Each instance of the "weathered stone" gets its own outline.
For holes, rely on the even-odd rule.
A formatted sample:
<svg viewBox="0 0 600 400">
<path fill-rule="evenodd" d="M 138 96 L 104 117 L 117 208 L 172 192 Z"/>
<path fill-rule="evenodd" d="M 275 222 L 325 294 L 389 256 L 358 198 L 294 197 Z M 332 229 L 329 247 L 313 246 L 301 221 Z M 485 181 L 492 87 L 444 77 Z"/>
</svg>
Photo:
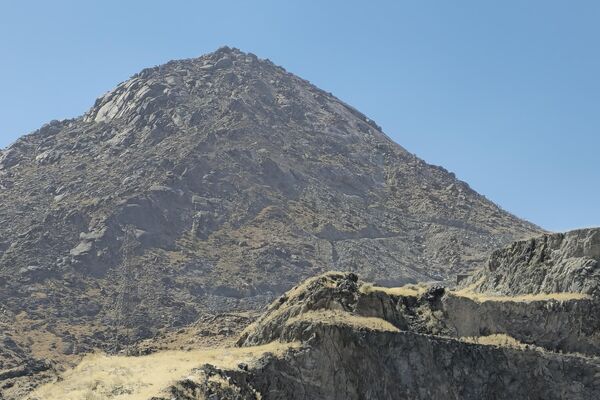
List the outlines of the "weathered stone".
<svg viewBox="0 0 600 400">
<path fill-rule="evenodd" d="M 481 293 L 507 295 L 551 293 L 565 292 L 570 293 L 581 293 L 600 296 L 600 229 L 583 229 L 564 233 L 550 234 L 514 243 L 506 248 L 495 251 L 485 266 L 468 280 L 464 282 L 464 286 L 471 286 L 473 290 Z"/>
<path fill-rule="evenodd" d="M 81 241 L 75 248 L 71 249 L 69 253 L 73 256 L 76 257 L 89 253 L 93 247 L 92 243 L 88 241 Z"/>
<path fill-rule="evenodd" d="M 225 57 L 220 59 L 215 63 L 214 68 L 217 69 L 221 69 L 230 67 L 234 64 L 233 63 L 230 57 Z"/>
</svg>

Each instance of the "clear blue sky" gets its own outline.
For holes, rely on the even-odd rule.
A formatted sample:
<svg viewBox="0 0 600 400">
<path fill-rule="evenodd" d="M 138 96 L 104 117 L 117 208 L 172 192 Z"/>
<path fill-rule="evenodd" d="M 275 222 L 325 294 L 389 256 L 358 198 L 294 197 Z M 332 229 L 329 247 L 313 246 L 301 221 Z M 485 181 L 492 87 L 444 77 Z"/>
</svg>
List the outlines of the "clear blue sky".
<svg viewBox="0 0 600 400">
<path fill-rule="evenodd" d="M 442 165 L 507 210 L 553 231 L 600 224 L 600 1 L 480 1 L 305 1 L 111 1 L 19 1 L 0 2 L 0 148 L 51 120 L 78 116 L 93 104 L 94 99 L 144 67 L 160 64 L 172 59 L 195 57 L 226 44 L 268 58 L 350 103 L 378 122 L 393 139 L 430 163 Z"/>
</svg>

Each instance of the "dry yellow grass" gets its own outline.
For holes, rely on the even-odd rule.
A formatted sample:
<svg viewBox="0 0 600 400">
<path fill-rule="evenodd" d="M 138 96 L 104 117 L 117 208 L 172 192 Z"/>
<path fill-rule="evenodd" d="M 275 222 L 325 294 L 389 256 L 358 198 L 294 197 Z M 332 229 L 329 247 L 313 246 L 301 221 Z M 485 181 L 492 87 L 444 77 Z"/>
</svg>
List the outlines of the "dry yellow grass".
<svg viewBox="0 0 600 400">
<path fill-rule="evenodd" d="M 400 330 L 384 319 L 373 317 L 367 317 L 359 316 L 342 311 L 324 310 L 320 310 L 318 311 L 310 311 L 299 315 L 287 321 L 286 324 L 291 324 L 297 321 L 306 321 L 326 323 L 336 325 L 344 325 L 356 328 L 364 328 L 372 330 L 383 331 L 397 332 Z"/>
<path fill-rule="evenodd" d="M 459 290 L 453 291 L 451 293 L 460 297 L 465 297 L 478 302 L 495 301 L 529 302 L 536 301 L 556 300 L 561 301 L 591 299 L 590 295 L 574 292 L 564 292 L 548 293 L 530 294 L 510 296 L 506 295 L 492 295 L 475 292 L 474 289 L 481 284 L 484 279 L 483 277 L 475 282 Z"/>
<path fill-rule="evenodd" d="M 265 314 L 247 327 L 242 331 L 241 336 L 243 336 L 255 330 L 257 326 L 263 325 L 275 320 L 285 313 L 290 311 L 290 304 L 293 304 L 295 299 L 306 292 L 309 286 L 318 281 L 320 281 L 323 286 L 333 288 L 335 285 L 334 277 L 338 277 L 343 275 L 343 273 L 336 271 L 330 271 L 323 274 L 308 279 L 285 293 L 287 300 L 283 305 L 278 302 L 272 303 Z M 298 306 L 295 312 L 300 312 L 301 310 Z"/>
<path fill-rule="evenodd" d="M 392 296 L 417 297 L 422 294 L 426 292 L 427 288 L 425 286 L 417 285 L 412 284 L 399 287 L 393 287 L 393 288 L 374 286 L 365 282 L 360 288 L 361 292 L 366 294 L 374 292 L 382 292 Z"/>
<path fill-rule="evenodd" d="M 325 287 L 335 287 L 335 282 L 333 278 L 344 276 L 344 272 L 334 271 L 330 271 L 317 276 L 309 278 L 300 284 L 288 291 L 286 294 L 289 300 L 293 300 L 307 290 L 308 287 L 315 282 L 320 280 Z"/>
<path fill-rule="evenodd" d="M 27 399 L 52 400 L 145 400 L 157 395 L 171 383 L 188 376 L 192 369 L 208 363 L 222 368 L 234 368 L 241 362 L 251 365 L 257 358 L 266 353 L 272 353 L 279 356 L 289 349 L 300 346 L 296 343 L 282 343 L 275 342 L 262 346 L 239 348 L 216 348 L 186 352 L 180 351 L 167 351 L 139 357 L 113 356 L 94 354 L 86 356 L 77 367 L 65 372 L 59 381 L 41 386 Z"/>
<path fill-rule="evenodd" d="M 459 338 L 465 342 L 486 345 L 515 348 L 522 349 L 526 348 L 526 344 L 523 343 L 508 335 L 504 334 L 492 334 L 492 335 L 473 337 L 465 337 Z"/>
<path fill-rule="evenodd" d="M 591 298 L 589 295 L 580 293 L 570 292 L 549 293 L 531 294 L 510 296 L 496 295 L 491 295 L 474 292 L 468 289 L 462 289 L 462 290 L 451 292 L 453 294 L 460 297 L 465 297 L 480 303 L 488 301 L 520 302 L 546 301 L 551 300 L 563 301 L 588 299 Z"/>
<path fill-rule="evenodd" d="M 15 316 L 10 328 L 10 331 L 17 340 L 18 344 L 24 347 L 29 347 L 34 357 L 49 359 L 64 365 L 74 366 L 81 358 L 79 355 L 67 355 L 55 350 L 61 348 L 64 342 L 61 337 L 47 329 L 47 324 L 43 324 L 38 320 L 30 319 L 26 312 L 22 312 Z M 74 325 L 68 326 L 69 331 L 74 337 L 78 337 L 90 331 L 94 325 Z M 58 325 L 56 330 L 65 330 L 68 328 L 64 325 Z"/>
</svg>

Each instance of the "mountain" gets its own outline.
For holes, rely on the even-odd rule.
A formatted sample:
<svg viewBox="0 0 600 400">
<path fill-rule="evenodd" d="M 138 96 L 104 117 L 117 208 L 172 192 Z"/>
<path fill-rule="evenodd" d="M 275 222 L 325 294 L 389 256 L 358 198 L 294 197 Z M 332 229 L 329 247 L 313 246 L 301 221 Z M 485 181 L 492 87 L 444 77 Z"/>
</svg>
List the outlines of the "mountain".
<svg viewBox="0 0 600 400">
<path fill-rule="evenodd" d="M 80 118 L 51 122 L 2 151 L 0 158 L 0 320 L 5 342 L 17 351 L 4 351 L 0 369 L 23 365 L 25 358 L 65 358 L 97 348 L 117 350 L 138 339 L 152 336 L 163 328 L 185 326 L 205 314 L 258 309 L 301 280 L 329 270 L 341 269 L 359 273 L 363 279 L 389 285 L 423 281 L 447 280 L 482 263 L 490 250 L 542 230 L 500 209 L 443 168 L 427 164 L 392 141 L 376 123 L 347 104 L 267 60 L 226 47 L 199 58 L 171 62 L 142 71 L 97 100 L 93 107 Z"/>
</svg>

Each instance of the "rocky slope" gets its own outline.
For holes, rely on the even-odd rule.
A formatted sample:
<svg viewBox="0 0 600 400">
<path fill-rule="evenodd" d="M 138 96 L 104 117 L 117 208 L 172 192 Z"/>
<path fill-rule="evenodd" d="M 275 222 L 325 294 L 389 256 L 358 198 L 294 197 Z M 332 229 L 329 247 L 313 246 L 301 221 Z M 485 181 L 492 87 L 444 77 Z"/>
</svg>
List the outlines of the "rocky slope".
<svg viewBox="0 0 600 400">
<path fill-rule="evenodd" d="M 373 121 L 343 102 L 268 61 L 227 47 L 199 58 L 172 62 L 140 72 L 102 97 L 81 118 L 51 122 L 0 153 L 0 280 L 1 328 L 24 354 L 0 346 L 8 361 L 1 368 L 12 368 L 22 359 L 69 357 L 100 347 L 114 351 L 135 340 L 154 335 L 159 328 L 187 325 L 205 313 L 259 308 L 304 278 L 333 269 L 351 270 L 371 281 L 389 284 L 446 279 L 483 261 L 487 251 L 516 239 L 538 233 L 540 229 L 501 210 L 443 168 L 427 164 L 389 139 Z"/>
</svg>

